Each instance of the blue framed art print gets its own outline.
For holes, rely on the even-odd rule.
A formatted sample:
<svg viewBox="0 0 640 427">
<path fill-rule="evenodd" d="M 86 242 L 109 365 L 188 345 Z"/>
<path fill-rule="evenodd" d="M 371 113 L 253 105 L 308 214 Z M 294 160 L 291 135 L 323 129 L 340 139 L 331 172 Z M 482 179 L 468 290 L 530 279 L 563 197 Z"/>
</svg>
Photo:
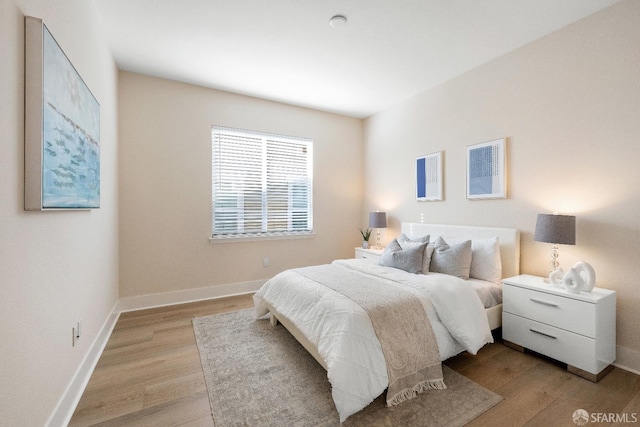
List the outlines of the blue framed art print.
<svg viewBox="0 0 640 427">
<path fill-rule="evenodd" d="M 467 199 L 507 198 L 506 185 L 506 170 L 505 139 L 499 139 L 478 144 L 472 145 L 467 147 Z"/>
<path fill-rule="evenodd" d="M 25 17 L 26 60 L 25 65 L 25 210 L 91 209 L 100 207 L 100 105 L 41 19 L 32 17 Z"/>
<path fill-rule="evenodd" d="M 443 184 L 442 161 L 442 153 L 441 151 L 416 158 L 416 201 L 438 201 L 443 200 Z"/>
</svg>

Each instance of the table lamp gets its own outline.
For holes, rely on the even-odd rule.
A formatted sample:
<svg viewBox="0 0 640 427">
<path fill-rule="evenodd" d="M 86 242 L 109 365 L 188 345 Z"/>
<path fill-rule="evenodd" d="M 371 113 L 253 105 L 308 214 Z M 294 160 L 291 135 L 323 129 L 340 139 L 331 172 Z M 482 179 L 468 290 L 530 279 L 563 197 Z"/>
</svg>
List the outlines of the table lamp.
<svg viewBox="0 0 640 427">
<path fill-rule="evenodd" d="M 386 212 L 370 212 L 369 217 L 369 228 L 376 229 L 376 249 L 382 249 L 380 242 L 380 228 L 387 228 Z"/>
<path fill-rule="evenodd" d="M 534 236 L 534 241 L 549 243 L 553 243 L 551 258 L 551 272 L 555 272 L 559 268 L 558 253 L 558 244 L 575 245 L 575 239 L 576 235 L 575 228 L 575 216 L 552 214 L 538 214 L 537 219 Z"/>
</svg>

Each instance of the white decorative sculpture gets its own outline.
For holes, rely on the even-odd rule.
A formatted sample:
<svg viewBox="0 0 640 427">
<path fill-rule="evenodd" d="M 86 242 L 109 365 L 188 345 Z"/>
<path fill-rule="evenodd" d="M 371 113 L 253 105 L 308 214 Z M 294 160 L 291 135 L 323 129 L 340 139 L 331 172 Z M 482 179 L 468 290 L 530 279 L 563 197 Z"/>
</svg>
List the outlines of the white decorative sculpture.
<svg viewBox="0 0 640 427">
<path fill-rule="evenodd" d="M 553 285 L 559 287 L 563 285 L 562 279 L 564 275 L 565 274 L 563 268 L 559 268 L 554 271 L 552 271 L 549 275 L 549 282 Z"/>
<path fill-rule="evenodd" d="M 567 291 L 574 293 L 578 293 L 582 291 L 589 292 L 595 287 L 595 272 L 590 264 L 581 261 L 575 264 L 562 278 L 562 282 Z M 550 280 L 552 283 L 557 284 L 557 275 L 554 274 L 559 271 L 557 269 L 556 272 L 551 273 Z"/>
</svg>

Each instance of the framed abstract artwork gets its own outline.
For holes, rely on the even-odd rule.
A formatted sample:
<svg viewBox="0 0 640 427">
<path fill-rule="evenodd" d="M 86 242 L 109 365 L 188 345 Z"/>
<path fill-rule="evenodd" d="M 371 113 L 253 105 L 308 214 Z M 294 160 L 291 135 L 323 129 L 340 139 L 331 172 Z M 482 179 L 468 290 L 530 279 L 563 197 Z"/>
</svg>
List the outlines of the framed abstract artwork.
<svg viewBox="0 0 640 427">
<path fill-rule="evenodd" d="M 480 199 L 503 198 L 507 198 L 506 183 L 506 142 L 504 138 L 473 145 L 467 147 L 467 199 Z"/>
<path fill-rule="evenodd" d="M 100 105 L 41 19 L 26 16 L 25 24 L 25 210 L 91 209 L 100 207 Z"/>
<path fill-rule="evenodd" d="M 416 201 L 439 201 L 443 200 L 443 179 L 442 162 L 443 152 L 437 152 L 416 158 L 416 170 L 415 171 L 416 177 Z"/>
</svg>

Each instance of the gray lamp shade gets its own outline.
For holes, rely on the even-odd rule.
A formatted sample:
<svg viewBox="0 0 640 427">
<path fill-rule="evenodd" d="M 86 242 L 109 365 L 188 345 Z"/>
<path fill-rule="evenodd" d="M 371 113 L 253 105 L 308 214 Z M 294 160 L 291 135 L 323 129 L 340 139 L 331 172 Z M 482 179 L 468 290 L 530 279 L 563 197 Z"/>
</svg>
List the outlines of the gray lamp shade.
<svg viewBox="0 0 640 427">
<path fill-rule="evenodd" d="M 372 228 L 387 228 L 386 212 L 371 212 L 369 215 L 369 227 Z"/>
<path fill-rule="evenodd" d="M 556 244 L 560 244 L 575 245 L 576 232 L 575 231 L 575 216 L 548 214 L 538 214 L 535 230 L 534 239 L 535 241 Z"/>
</svg>

